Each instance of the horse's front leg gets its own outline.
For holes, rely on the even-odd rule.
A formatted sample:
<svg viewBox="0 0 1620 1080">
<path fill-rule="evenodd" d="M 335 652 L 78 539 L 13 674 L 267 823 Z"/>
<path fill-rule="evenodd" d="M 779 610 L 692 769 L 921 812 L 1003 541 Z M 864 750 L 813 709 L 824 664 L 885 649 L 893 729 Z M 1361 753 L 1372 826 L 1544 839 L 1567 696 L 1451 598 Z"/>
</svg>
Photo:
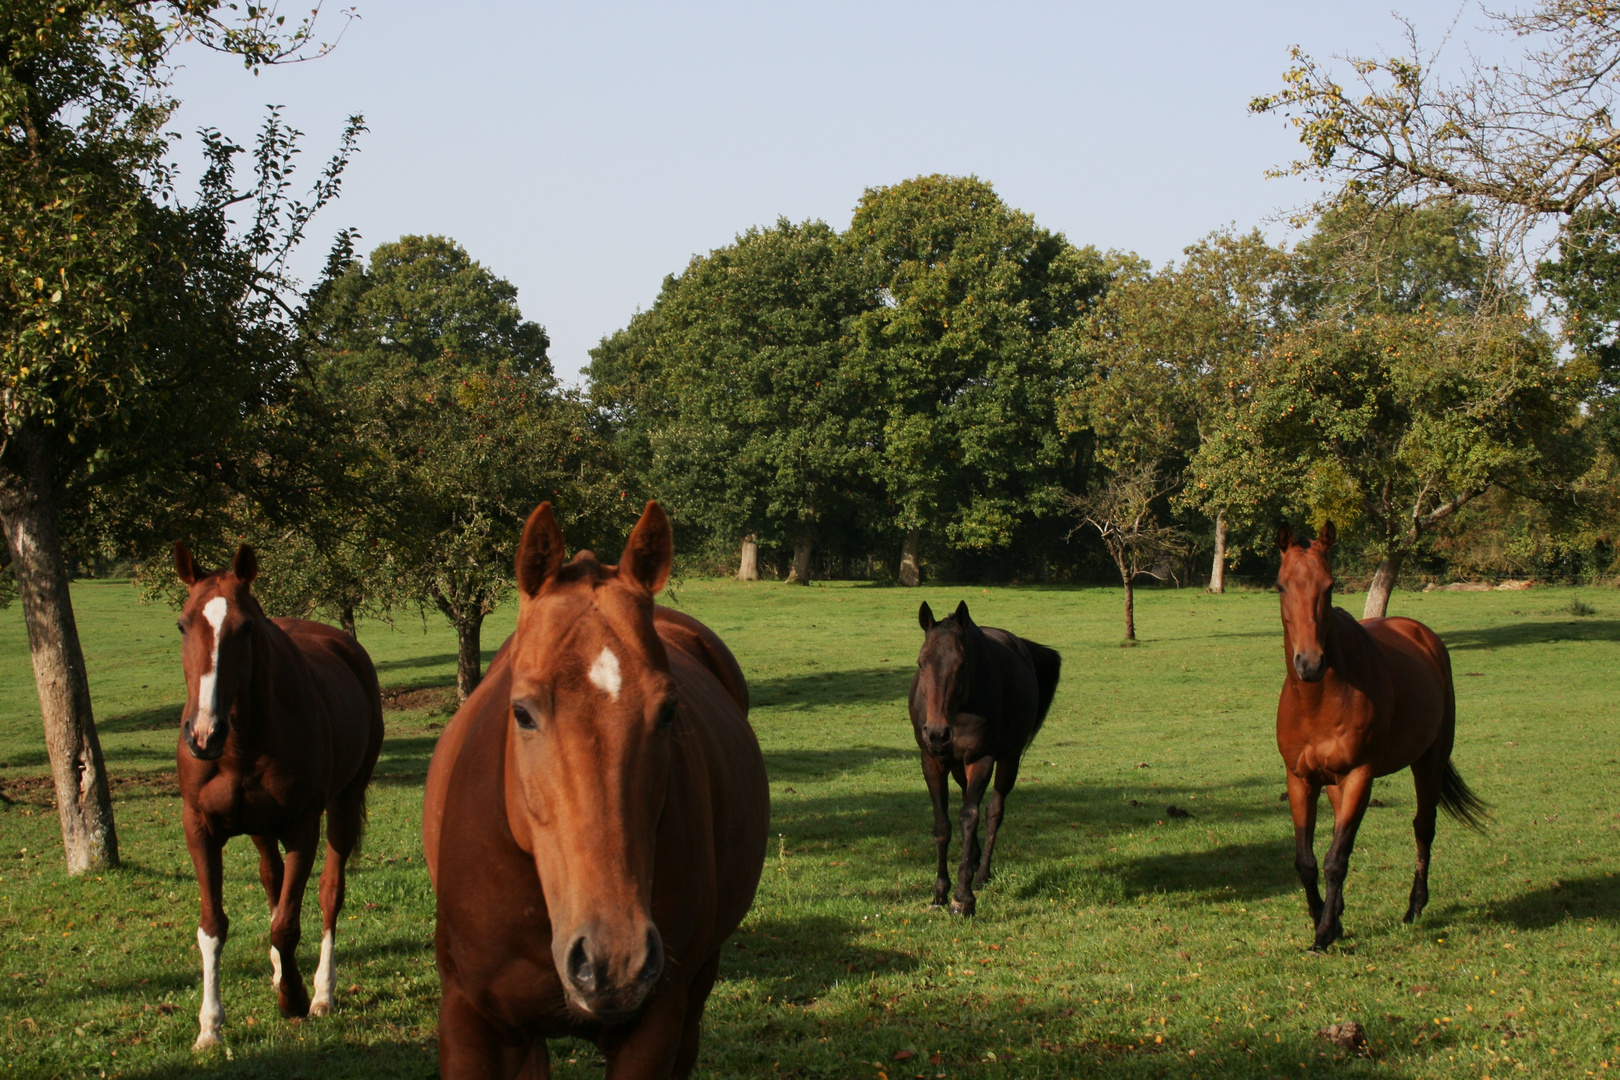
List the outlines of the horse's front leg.
<svg viewBox="0 0 1620 1080">
<path fill-rule="evenodd" d="M 988 807 L 986 840 L 974 881 L 975 888 L 989 882 L 992 875 L 992 855 L 1003 816 L 1006 797 L 1015 785 L 1021 760 L 1015 756 L 997 761 L 994 783 Z"/>
<path fill-rule="evenodd" d="M 219 963 L 228 932 L 228 920 L 223 910 L 222 867 L 223 838 L 217 839 L 207 830 L 200 817 L 187 807 L 184 813 L 184 826 L 187 844 L 197 877 L 200 895 L 200 915 L 197 940 L 202 959 L 203 976 L 202 999 L 199 1015 L 199 1034 L 194 1044 L 194 1051 L 220 1046 L 220 1031 L 224 1016 L 219 987 Z"/>
<path fill-rule="evenodd" d="M 966 766 L 966 780 L 960 817 L 962 837 L 962 857 L 959 865 L 957 888 L 951 904 L 951 912 L 965 916 L 974 914 L 976 905 L 971 882 L 979 864 L 978 826 L 981 802 L 994 772 L 994 758 L 981 757 Z"/>
<path fill-rule="evenodd" d="M 672 980 L 666 980 L 657 988 L 634 1025 L 603 1036 L 596 1041 L 606 1059 L 605 1080 L 665 1080 L 674 1074 L 687 1027 L 689 998 L 687 988 Z"/>
<path fill-rule="evenodd" d="M 320 818 L 315 814 L 287 844 L 282 894 L 272 916 L 270 954 L 273 970 L 273 983 L 277 992 L 279 1011 L 283 1017 L 301 1017 L 308 1014 L 310 1002 L 297 961 L 296 952 L 301 936 L 301 909 L 307 882 L 312 870 L 314 853 L 319 842 Z"/>
<path fill-rule="evenodd" d="M 941 907 L 947 903 L 950 891 L 950 882 L 948 872 L 948 851 L 951 835 L 951 828 L 948 812 L 949 786 L 949 763 L 925 751 L 922 754 L 922 767 L 932 803 L 934 818 L 932 835 L 936 849 L 936 876 L 932 906 Z"/>
<path fill-rule="evenodd" d="M 1319 917 L 1313 950 L 1322 951 L 1342 936 L 1343 887 L 1357 832 L 1371 795 L 1373 776 L 1371 766 L 1365 766 L 1352 772 L 1340 782 L 1332 844 L 1327 855 L 1324 868 L 1326 891 L 1324 909 Z"/>
<path fill-rule="evenodd" d="M 1313 928 L 1320 923 L 1324 905 L 1318 886 L 1318 866 L 1314 851 L 1314 836 L 1320 787 L 1290 772 L 1287 777 L 1290 808 L 1294 826 L 1296 845 L 1295 867 L 1305 891 Z"/>
</svg>

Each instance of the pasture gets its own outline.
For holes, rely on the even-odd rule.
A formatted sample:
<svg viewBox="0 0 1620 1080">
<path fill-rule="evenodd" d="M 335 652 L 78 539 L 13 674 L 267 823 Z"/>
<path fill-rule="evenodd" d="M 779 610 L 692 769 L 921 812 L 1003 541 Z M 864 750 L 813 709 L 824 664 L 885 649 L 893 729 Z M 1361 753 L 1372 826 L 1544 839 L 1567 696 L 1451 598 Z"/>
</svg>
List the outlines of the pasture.
<svg viewBox="0 0 1620 1080">
<path fill-rule="evenodd" d="M 1612 795 L 1620 744 L 1613 680 L 1620 639 L 1620 595 L 1564 588 L 1512 593 L 1396 593 L 1390 611 L 1428 621 L 1451 647 L 1459 701 L 1456 765 L 1497 816 L 1484 837 L 1441 817 L 1428 909 L 1416 928 L 1400 925 L 1413 862 L 1411 782 L 1405 773 L 1378 782 L 1346 883 L 1345 939 L 1325 955 L 1308 954 L 1311 930 L 1297 879 L 1272 717 L 1284 671 L 1275 594 L 1147 590 L 1137 593 L 1139 648 L 1121 650 L 1118 589 L 797 587 L 686 580 L 663 599 L 705 620 L 729 642 L 749 679 L 773 792 L 772 843 L 755 909 L 731 945 L 708 1011 L 699 1075 L 734 1077 L 1380 1077 L 1583 1076 L 1620 1068 L 1620 807 Z M 115 795 L 124 868 L 97 878 L 65 877 L 19 607 L 0 614 L 0 1076 L 53 1077 L 424 1077 L 436 1075 L 432 900 L 418 838 L 423 779 L 437 734 L 453 706 L 454 638 L 441 622 L 361 625 L 391 706 L 363 852 L 351 863 L 349 900 L 338 942 L 338 1013 L 293 1024 L 277 1018 L 268 972 L 268 918 L 246 838 L 227 848 L 226 905 L 233 924 L 222 967 L 226 1050 L 193 1056 L 200 983 L 195 882 L 180 833 L 172 759 L 183 684 L 172 614 L 120 583 L 80 582 L 73 593 Z M 1004 626 L 1061 651 L 1065 677 L 1009 803 L 993 880 L 969 922 L 931 910 L 930 811 L 905 710 L 921 599 L 946 612 L 964 597 L 981 624 Z M 1358 1020 L 1372 1039 L 1368 1058 L 1348 1057 L 1314 1035 L 1338 1020 Z M 600 1059 L 588 1044 L 553 1044 L 554 1076 L 599 1076 Z M 311 971 L 320 930 L 311 889 L 300 954 Z M 488 652 L 512 627 L 509 609 L 485 623 Z"/>
</svg>

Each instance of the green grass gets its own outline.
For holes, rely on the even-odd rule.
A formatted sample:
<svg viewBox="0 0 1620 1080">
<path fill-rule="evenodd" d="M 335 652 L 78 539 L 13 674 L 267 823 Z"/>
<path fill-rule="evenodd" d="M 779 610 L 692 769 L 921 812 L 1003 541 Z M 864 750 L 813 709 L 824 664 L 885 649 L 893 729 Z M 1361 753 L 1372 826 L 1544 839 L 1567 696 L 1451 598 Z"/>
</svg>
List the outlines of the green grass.
<svg viewBox="0 0 1620 1080">
<path fill-rule="evenodd" d="M 733 1077 L 1378 1077 L 1582 1076 L 1619 1068 L 1620 820 L 1611 792 L 1620 745 L 1612 682 L 1620 639 L 1620 596 L 1587 590 L 1574 618 L 1571 592 L 1397 594 L 1391 610 L 1430 622 L 1453 649 L 1460 713 L 1456 763 L 1498 819 L 1483 837 L 1441 818 L 1428 911 L 1415 929 L 1400 925 L 1412 864 L 1410 780 L 1404 773 L 1380 782 L 1351 866 L 1343 943 L 1313 956 L 1271 727 L 1282 663 L 1275 596 L 1152 590 L 1137 593 L 1141 647 L 1121 650 L 1118 589 L 789 587 L 689 580 L 675 599 L 726 637 L 748 674 L 773 789 L 773 842 L 755 908 L 728 952 L 707 1016 L 700 1072 Z M 199 994 L 195 886 L 180 833 L 171 759 L 182 685 L 171 612 L 140 605 L 127 585 L 80 583 L 74 595 L 115 792 L 125 868 L 87 881 L 64 876 L 19 611 L 0 612 L 0 863 L 0 1076 L 435 1076 L 432 900 L 417 841 L 422 779 L 444 711 L 419 695 L 391 713 L 364 854 L 352 867 L 348 914 L 339 941 L 339 1013 L 325 1021 L 279 1021 L 268 982 L 267 919 L 245 840 L 227 850 L 227 906 L 234 922 L 222 969 L 228 1055 L 192 1056 Z M 931 818 L 903 702 L 918 643 L 917 602 L 947 611 L 965 596 L 981 623 L 1010 627 L 1064 653 L 1064 682 L 1009 805 L 994 880 L 970 922 L 931 911 Z M 449 632 L 362 627 L 387 687 L 448 683 L 455 661 Z M 1320 1027 L 1357 1019 L 1372 1039 L 1371 1059 L 1348 1058 L 1314 1037 Z M 593 1047 L 554 1043 L 556 1076 L 600 1075 Z M 313 968 L 314 889 L 306 913 L 305 965 Z M 491 649 L 512 626 L 508 611 L 485 628 Z"/>
</svg>

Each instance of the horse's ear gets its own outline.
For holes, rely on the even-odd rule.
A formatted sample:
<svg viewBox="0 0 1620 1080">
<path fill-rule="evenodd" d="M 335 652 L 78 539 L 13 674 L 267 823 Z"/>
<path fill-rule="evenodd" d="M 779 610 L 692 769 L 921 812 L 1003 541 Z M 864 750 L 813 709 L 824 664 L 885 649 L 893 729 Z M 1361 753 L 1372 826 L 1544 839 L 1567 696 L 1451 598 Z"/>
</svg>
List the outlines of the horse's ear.
<svg viewBox="0 0 1620 1080">
<path fill-rule="evenodd" d="M 925 633 L 931 629 L 936 624 L 936 620 L 929 604 L 925 600 L 920 607 L 918 617 L 920 627 Z"/>
<path fill-rule="evenodd" d="M 233 574 L 245 584 L 250 584 L 256 576 L 258 571 L 258 561 L 252 546 L 243 543 L 239 548 L 233 560 L 232 569 Z"/>
<path fill-rule="evenodd" d="M 964 625 L 971 624 L 971 619 L 966 602 L 962 600 L 953 614 L 953 616 L 959 624 Z"/>
<path fill-rule="evenodd" d="M 1280 550 L 1285 551 L 1293 545 L 1294 541 L 1294 536 L 1291 528 L 1286 522 L 1279 525 L 1277 536 L 1277 545 Z"/>
<path fill-rule="evenodd" d="M 527 520 L 520 540 L 516 561 L 516 575 L 519 588 L 523 595 L 532 599 L 556 573 L 563 561 L 564 541 L 550 502 L 546 501 L 537 506 Z"/>
<path fill-rule="evenodd" d="M 179 579 L 188 586 L 195 583 L 203 575 L 199 569 L 192 554 L 182 541 L 176 541 L 173 550 L 173 558 L 175 570 Z"/>
<path fill-rule="evenodd" d="M 1318 538 L 1324 549 L 1330 549 L 1336 544 L 1336 530 L 1333 523 L 1330 519 L 1324 525 L 1318 537 Z"/>
<path fill-rule="evenodd" d="M 639 583 L 654 596 L 663 588 L 669 576 L 673 557 L 673 533 L 668 517 L 656 501 L 649 501 L 641 518 L 632 532 L 619 563 L 620 575 L 626 574 Z"/>
</svg>

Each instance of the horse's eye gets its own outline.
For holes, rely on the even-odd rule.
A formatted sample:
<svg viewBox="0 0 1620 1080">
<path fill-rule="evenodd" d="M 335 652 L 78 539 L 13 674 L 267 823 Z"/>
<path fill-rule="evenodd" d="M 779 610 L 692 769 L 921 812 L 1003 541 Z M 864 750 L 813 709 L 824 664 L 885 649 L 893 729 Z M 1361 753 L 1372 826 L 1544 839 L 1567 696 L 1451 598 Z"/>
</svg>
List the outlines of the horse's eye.
<svg viewBox="0 0 1620 1080">
<path fill-rule="evenodd" d="M 186 626 L 184 620 L 177 620 L 176 625 L 178 631 L 183 634 L 186 632 Z"/>
<path fill-rule="evenodd" d="M 518 726 L 525 730 L 536 730 L 538 726 L 538 721 L 528 707 L 522 703 L 514 702 L 512 706 L 513 717 Z"/>
<path fill-rule="evenodd" d="M 662 704 L 657 715 L 656 724 L 657 729 L 661 731 L 667 731 L 673 724 L 676 718 L 678 703 L 677 699 L 671 697 Z"/>
</svg>

